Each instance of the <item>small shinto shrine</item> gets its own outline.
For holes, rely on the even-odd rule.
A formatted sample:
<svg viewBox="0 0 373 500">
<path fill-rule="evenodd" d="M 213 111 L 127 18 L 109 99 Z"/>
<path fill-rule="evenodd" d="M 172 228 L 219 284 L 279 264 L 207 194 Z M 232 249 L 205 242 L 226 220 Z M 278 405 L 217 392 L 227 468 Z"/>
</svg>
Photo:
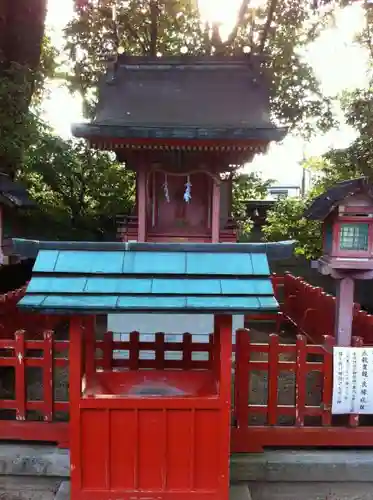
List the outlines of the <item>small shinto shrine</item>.
<svg viewBox="0 0 373 500">
<path fill-rule="evenodd" d="M 329 275 L 337 281 L 335 335 L 338 345 L 351 346 L 353 309 L 354 303 L 354 279 L 373 280 L 373 186 L 366 177 L 353 180 L 340 182 L 314 200 L 304 215 L 307 219 L 323 221 L 323 255 L 317 262 L 318 271 L 325 275 Z"/>
<path fill-rule="evenodd" d="M 264 310 L 277 310 L 278 304 L 274 296 L 266 254 L 259 251 L 261 247 L 244 244 L 239 245 L 122 243 L 30 242 L 39 248 L 30 283 L 19 308 L 47 313 L 70 314 L 70 416 L 71 500 L 97 500 L 145 498 L 205 499 L 228 500 L 229 480 L 232 350 L 232 315 Z M 110 369 L 96 365 L 94 315 L 101 313 L 123 313 L 156 313 L 166 315 L 208 313 L 214 315 L 214 330 L 211 336 L 212 350 L 207 360 L 191 359 L 190 354 L 190 335 L 184 334 L 181 360 L 141 360 L 139 353 L 130 354 L 130 359 L 117 359 Z M 180 349 L 180 345 L 174 344 L 174 349 Z"/>
<path fill-rule="evenodd" d="M 189 56 L 152 58 L 122 55 L 102 80 L 99 91 L 99 103 L 94 121 L 89 124 L 80 124 L 73 127 L 73 135 L 87 139 L 93 148 L 115 151 L 118 160 L 136 172 L 137 194 L 135 212 L 119 222 L 118 235 L 122 241 L 156 241 L 237 242 L 236 226 L 231 214 L 232 172 L 251 160 L 256 153 L 264 152 L 270 142 L 282 139 L 287 131 L 275 127 L 270 120 L 269 88 L 258 57 L 248 55 L 240 58 L 194 57 Z"/>
<path fill-rule="evenodd" d="M 232 216 L 232 175 L 235 170 L 251 160 L 256 153 L 264 152 L 270 142 L 282 139 L 287 131 L 275 127 L 270 120 L 269 86 L 266 80 L 259 57 L 248 55 L 239 58 L 166 56 L 160 58 L 136 57 L 121 55 L 103 78 L 99 90 L 99 103 L 94 121 L 89 124 L 79 124 L 73 127 L 73 135 L 86 139 L 93 148 L 115 151 L 119 161 L 136 172 L 136 205 L 133 215 L 121 219 L 118 230 L 119 239 L 123 241 L 154 242 L 236 242 L 238 238 L 236 224 Z M 213 318 L 211 314 L 200 314 L 193 317 L 181 314 L 170 317 L 160 314 L 142 314 L 137 316 L 124 314 L 108 316 L 108 328 L 117 334 L 117 339 L 122 339 L 133 330 L 140 328 L 143 335 L 165 330 L 179 335 L 186 331 L 206 336 L 213 331 Z M 243 315 L 234 315 L 234 330 L 243 327 Z"/>
</svg>

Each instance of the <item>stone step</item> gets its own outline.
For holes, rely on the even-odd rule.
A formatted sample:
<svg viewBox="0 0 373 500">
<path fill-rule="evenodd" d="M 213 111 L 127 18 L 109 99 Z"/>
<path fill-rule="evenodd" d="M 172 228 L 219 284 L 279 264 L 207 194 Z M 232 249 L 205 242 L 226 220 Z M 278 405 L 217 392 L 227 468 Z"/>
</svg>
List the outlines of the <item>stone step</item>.
<svg viewBox="0 0 373 500">
<path fill-rule="evenodd" d="M 230 488 L 230 500 L 252 500 L 252 498 L 248 486 L 244 484 L 233 484 Z M 54 500 L 70 500 L 70 485 L 69 481 L 62 481 L 55 497 Z"/>
</svg>

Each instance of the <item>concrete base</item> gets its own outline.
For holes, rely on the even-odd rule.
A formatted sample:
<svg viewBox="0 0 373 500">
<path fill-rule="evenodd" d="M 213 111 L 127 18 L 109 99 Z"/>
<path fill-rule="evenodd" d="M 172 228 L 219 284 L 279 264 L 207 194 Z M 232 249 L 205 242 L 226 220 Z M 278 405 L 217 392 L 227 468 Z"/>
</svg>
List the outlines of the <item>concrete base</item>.
<svg viewBox="0 0 373 500">
<path fill-rule="evenodd" d="M 235 484 L 230 487 L 230 500 L 252 500 L 250 492 L 248 486 L 243 484 Z M 59 489 L 56 495 L 54 500 L 70 500 L 70 485 L 68 481 L 63 481 L 61 484 Z"/>
<path fill-rule="evenodd" d="M 55 497 L 55 500 L 70 500 L 70 485 L 69 481 L 63 481 L 60 485 L 59 489 Z"/>
<path fill-rule="evenodd" d="M 267 451 L 262 454 L 243 454 L 231 456 L 231 500 L 373 500 L 373 450 L 353 451 L 310 451 L 298 450 L 296 451 Z M 0 497 L 9 500 L 51 500 L 57 491 L 55 500 L 69 500 L 69 454 L 67 450 L 60 450 L 54 447 L 42 446 L 4 445 L 0 446 Z M 2 495 L 6 490 L 6 496 Z"/>
<path fill-rule="evenodd" d="M 231 457 L 231 479 L 233 483 L 242 482 L 275 482 L 373 482 L 373 450 L 315 451 L 298 450 L 294 451 L 288 451 L 267 451 L 261 454 L 236 454 Z M 0 444 L 0 476 L 29 476 L 50 477 L 68 479 L 70 474 L 69 455 L 68 450 L 62 450 L 52 446 L 7 445 Z"/>
<path fill-rule="evenodd" d="M 331 483 L 327 482 L 323 483 L 316 482 L 294 483 L 281 482 L 277 483 L 256 483 L 249 486 L 253 500 L 373 500 L 373 482 L 367 483 Z"/>
</svg>

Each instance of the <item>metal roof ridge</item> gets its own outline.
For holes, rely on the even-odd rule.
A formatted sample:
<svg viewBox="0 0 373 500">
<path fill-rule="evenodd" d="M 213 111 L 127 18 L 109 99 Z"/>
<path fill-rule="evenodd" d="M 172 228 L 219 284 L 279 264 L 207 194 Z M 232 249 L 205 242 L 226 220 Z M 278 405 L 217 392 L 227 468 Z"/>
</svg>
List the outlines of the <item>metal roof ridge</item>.
<svg viewBox="0 0 373 500">
<path fill-rule="evenodd" d="M 173 252 L 186 252 L 225 253 L 259 253 L 266 254 L 268 250 L 273 251 L 274 249 L 285 248 L 292 250 L 295 244 L 293 240 L 269 243 L 256 242 L 248 243 L 195 243 L 191 242 L 175 243 L 130 242 L 109 242 L 75 241 L 45 241 L 14 238 L 12 240 L 13 248 L 20 253 L 34 251 L 44 250 L 67 251 L 106 251 L 110 252 L 119 251 L 126 252 L 130 251 Z"/>
</svg>

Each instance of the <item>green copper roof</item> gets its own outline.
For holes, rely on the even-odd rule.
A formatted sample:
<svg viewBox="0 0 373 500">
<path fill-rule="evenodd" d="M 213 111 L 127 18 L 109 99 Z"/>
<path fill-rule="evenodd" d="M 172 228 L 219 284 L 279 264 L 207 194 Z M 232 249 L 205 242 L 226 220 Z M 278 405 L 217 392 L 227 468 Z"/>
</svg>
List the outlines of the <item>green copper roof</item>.
<svg viewBox="0 0 373 500">
<path fill-rule="evenodd" d="M 24 298 L 19 303 L 19 307 L 52 312 L 146 312 L 216 312 L 241 313 L 255 310 L 273 310 L 279 307 L 274 297 L 266 253 L 244 252 L 240 244 L 218 245 L 204 244 L 198 245 L 116 244 L 71 243 L 64 242 L 46 245 L 47 249 L 40 249 L 33 269 L 33 274 Z"/>
</svg>

